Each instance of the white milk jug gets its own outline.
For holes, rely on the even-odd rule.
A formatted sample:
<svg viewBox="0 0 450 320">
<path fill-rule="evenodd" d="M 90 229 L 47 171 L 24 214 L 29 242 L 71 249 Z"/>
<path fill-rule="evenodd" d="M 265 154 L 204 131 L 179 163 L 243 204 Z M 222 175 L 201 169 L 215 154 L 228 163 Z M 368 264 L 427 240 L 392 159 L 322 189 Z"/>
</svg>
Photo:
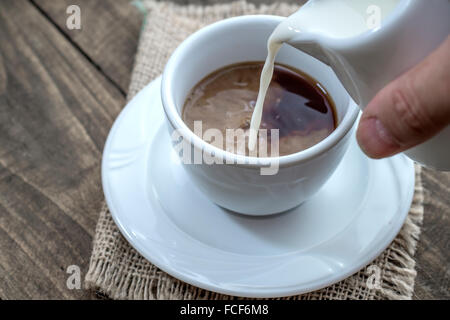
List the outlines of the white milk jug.
<svg viewBox="0 0 450 320">
<path fill-rule="evenodd" d="M 284 23 L 289 29 L 283 41 L 313 56 L 331 67 L 356 103 L 363 109 L 368 103 L 383 87 L 422 60 L 442 43 L 450 33 L 450 0 L 309 0 L 299 11 L 288 17 Z M 406 152 L 410 158 L 425 165 L 441 170 L 450 170 L 450 125 L 430 140 Z"/>
</svg>

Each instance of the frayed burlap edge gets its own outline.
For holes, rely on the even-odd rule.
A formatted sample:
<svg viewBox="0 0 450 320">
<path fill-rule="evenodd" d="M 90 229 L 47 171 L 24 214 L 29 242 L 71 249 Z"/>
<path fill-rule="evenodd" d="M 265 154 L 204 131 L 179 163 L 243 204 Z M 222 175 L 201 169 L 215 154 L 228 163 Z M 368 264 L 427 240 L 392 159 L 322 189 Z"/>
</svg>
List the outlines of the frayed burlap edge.
<svg viewBox="0 0 450 320">
<path fill-rule="evenodd" d="M 100 214 L 94 241 L 94 250 L 85 282 L 86 288 L 98 291 L 104 296 L 114 299 L 236 299 L 234 297 L 211 292 L 192 286 L 174 278 L 160 270 L 147 261 L 129 245 L 120 233 L 113 221 L 106 204 Z M 413 202 L 409 213 L 401 230 L 393 242 L 376 260 L 354 275 L 332 286 L 310 293 L 284 298 L 288 299 L 365 299 L 369 300 L 388 299 L 411 299 L 414 289 L 414 281 L 416 276 L 414 255 L 420 232 L 420 227 L 423 217 L 423 192 L 421 180 L 421 168 L 416 165 L 416 184 Z M 118 239 L 119 251 L 127 251 L 116 253 L 121 259 L 109 256 L 107 250 L 101 249 L 96 252 L 95 246 L 100 243 L 110 243 L 108 237 Z M 374 265 L 381 271 L 379 287 L 368 288 L 369 277 L 374 275 Z M 138 267 L 130 269 L 130 264 Z M 113 250 L 118 248 L 109 248 Z"/>
<path fill-rule="evenodd" d="M 115 299 L 235 299 L 235 297 L 215 293 L 192 286 L 174 278 L 160 270 L 145 259 L 123 238 L 114 222 L 106 205 L 104 205 L 97 223 L 89 269 L 85 279 L 85 288 L 97 291 L 100 295 Z M 347 279 L 323 289 L 306 294 L 284 298 L 292 299 L 411 299 L 414 289 L 414 281 L 416 276 L 414 255 L 419 237 L 423 214 L 423 192 L 420 167 L 416 165 L 416 183 L 413 203 L 404 225 L 396 238 L 386 250 L 372 263 Z M 211 22 L 232 16 L 246 14 L 271 14 L 286 15 L 295 10 L 295 6 L 282 3 L 257 7 L 244 1 L 210 6 L 180 6 L 170 3 L 156 3 L 152 1 L 140 1 L 142 7 L 152 12 L 163 12 L 168 20 L 174 17 L 185 20 L 179 24 L 194 29 Z M 133 96 L 147 83 L 161 73 L 161 67 L 148 66 L 148 59 L 152 59 L 152 53 L 143 43 L 156 40 L 145 38 L 153 30 L 148 25 L 142 32 L 129 92 L 129 99 Z M 167 46 L 168 51 L 172 50 L 175 43 L 181 41 L 185 35 L 181 35 L 179 39 L 175 39 L 172 44 Z M 380 282 L 370 285 L 374 275 L 378 276 Z M 164 61 L 171 53 L 166 52 L 164 56 L 159 58 Z"/>
</svg>

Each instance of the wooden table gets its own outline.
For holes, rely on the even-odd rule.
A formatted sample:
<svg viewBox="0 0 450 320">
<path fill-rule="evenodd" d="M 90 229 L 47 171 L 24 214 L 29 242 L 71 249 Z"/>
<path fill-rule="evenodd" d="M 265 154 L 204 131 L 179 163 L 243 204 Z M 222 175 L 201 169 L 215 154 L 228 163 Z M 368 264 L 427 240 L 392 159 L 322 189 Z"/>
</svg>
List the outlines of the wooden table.
<svg viewBox="0 0 450 320">
<path fill-rule="evenodd" d="M 100 164 L 102 148 L 112 123 L 124 105 L 142 20 L 141 14 L 126 0 L 95 1 L 91 0 L 0 0 L 0 276 L 0 299 L 65 299 L 96 298 L 87 290 L 69 290 L 66 285 L 68 265 L 79 265 L 83 276 L 87 270 L 97 217 L 103 198 L 100 180 Z M 424 225 L 416 256 L 418 273 L 414 299 L 450 299 L 449 248 L 450 174 L 425 169 L 423 175 L 426 192 Z M 68 30 L 66 26 L 66 7 L 75 3 L 81 8 L 82 30 Z"/>
</svg>

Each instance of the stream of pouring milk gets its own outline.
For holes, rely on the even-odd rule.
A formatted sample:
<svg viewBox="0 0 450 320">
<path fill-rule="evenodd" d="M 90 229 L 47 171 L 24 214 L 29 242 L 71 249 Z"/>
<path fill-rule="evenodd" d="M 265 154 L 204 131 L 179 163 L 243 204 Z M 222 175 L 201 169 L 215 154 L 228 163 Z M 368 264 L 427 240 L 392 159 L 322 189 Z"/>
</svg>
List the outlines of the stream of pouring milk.
<svg viewBox="0 0 450 320">
<path fill-rule="evenodd" d="M 253 151 L 256 146 L 258 131 L 260 127 L 265 97 L 273 75 L 275 58 L 283 43 L 288 42 L 295 37 L 300 37 L 302 32 L 309 33 L 320 34 L 336 38 L 345 38 L 355 36 L 369 30 L 368 17 L 371 12 L 380 14 L 380 23 L 395 7 L 400 0 L 379 0 L 375 2 L 372 0 L 314 0 L 308 2 L 302 8 L 279 24 L 270 37 L 268 41 L 268 54 L 261 74 L 259 91 L 252 117 L 250 125 L 249 146 L 249 150 Z M 376 2 L 376 7 L 372 6 Z"/>
</svg>

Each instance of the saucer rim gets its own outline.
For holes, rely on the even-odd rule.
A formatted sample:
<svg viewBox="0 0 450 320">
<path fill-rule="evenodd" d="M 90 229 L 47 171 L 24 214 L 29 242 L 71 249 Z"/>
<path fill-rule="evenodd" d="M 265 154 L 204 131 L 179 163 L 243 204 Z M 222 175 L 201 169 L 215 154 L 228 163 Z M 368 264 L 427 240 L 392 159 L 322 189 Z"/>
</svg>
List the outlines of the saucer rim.
<svg viewBox="0 0 450 320">
<path fill-rule="evenodd" d="M 118 210 L 114 204 L 108 184 L 107 179 L 107 156 L 115 132 L 117 131 L 122 119 L 127 115 L 131 105 L 135 104 L 140 97 L 150 93 L 153 86 L 160 86 L 161 77 L 158 77 L 142 89 L 123 109 L 115 121 L 108 135 L 103 152 L 101 173 L 103 190 L 108 208 L 115 223 L 129 244 L 134 248 L 147 260 L 161 270 L 178 279 L 187 283 L 203 289 L 223 294 L 247 298 L 269 298 L 284 297 L 302 294 L 322 289 L 345 279 L 359 271 L 376 259 L 391 243 L 395 238 L 404 224 L 404 222 L 408 215 L 410 206 L 413 199 L 415 182 L 414 167 L 413 162 L 404 155 L 398 155 L 394 157 L 395 159 L 403 157 L 412 172 L 412 186 L 405 197 L 409 201 L 404 201 L 402 205 L 398 208 L 399 215 L 393 223 L 393 226 L 385 236 L 383 241 L 378 241 L 379 244 L 378 249 L 365 254 L 365 259 L 360 263 L 356 264 L 346 272 L 340 273 L 336 276 L 327 277 L 325 281 L 318 281 L 319 283 L 306 287 L 300 283 L 293 284 L 288 286 L 280 287 L 274 288 L 261 288 L 235 285 L 228 285 L 228 287 L 221 287 L 211 282 L 201 282 L 194 278 L 171 267 L 170 264 L 164 264 L 151 257 L 147 248 L 133 238 L 128 229 L 121 219 Z M 392 158 L 376 161 L 388 161 L 393 162 Z M 216 248 L 211 247 L 212 249 L 221 250 Z M 235 253 L 227 252 L 230 255 Z M 202 243 L 209 247 L 209 245 Z"/>
</svg>

